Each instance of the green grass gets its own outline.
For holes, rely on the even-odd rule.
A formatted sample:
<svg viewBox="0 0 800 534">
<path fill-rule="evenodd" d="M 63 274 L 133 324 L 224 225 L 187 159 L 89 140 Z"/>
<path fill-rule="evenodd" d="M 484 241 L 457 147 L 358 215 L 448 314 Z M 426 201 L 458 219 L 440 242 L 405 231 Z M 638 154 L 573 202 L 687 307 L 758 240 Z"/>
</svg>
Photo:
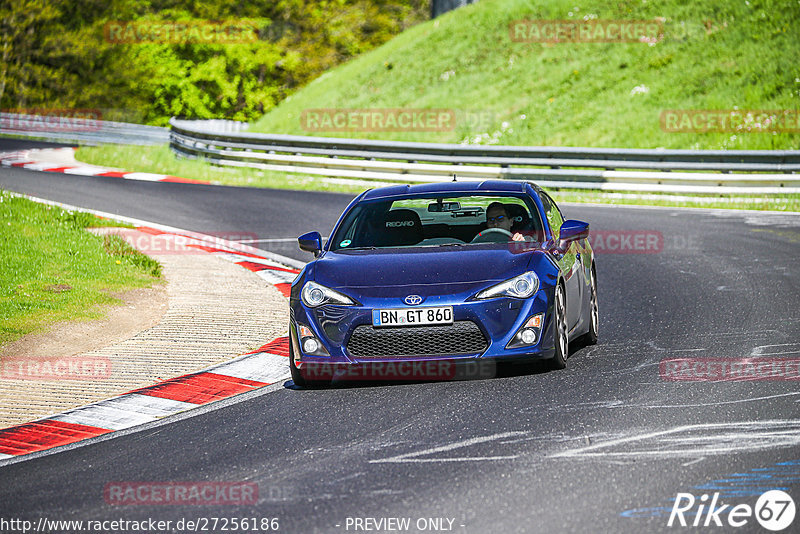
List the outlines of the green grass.
<svg viewBox="0 0 800 534">
<path fill-rule="evenodd" d="M 591 203 L 618 205 L 643 205 L 673 207 L 729 209 L 739 209 L 773 211 L 800 212 L 800 194 L 763 196 L 755 195 L 693 195 L 662 193 L 615 192 L 590 192 L 578 190 L 558 190 L 549 192 L 556 202 Z"/>
<path fill-rule="evenodd" d="M 118 261 L 123 260 L 139 269 L 154 278 L 161 278 L 162 272 L 162 268 L 160 263 L 132 247 L 126 240 L 119 235 L 103 235 L 103 248 L 107 254 Z"/>
<path fill-rule="evenodd" d="M 92 226 L 117 226 L 118 224 L 81 212 L 71 212 L 38 203 L 0 191 L 0 344 L 7 343 L 59 321 L 93 319 L 103 317 L 100 306 L 120 303 L 111 294 L 135 288 L 148 287 L 160 278 L 160 265 L 132 249 L 120 238 L 105 238 L 88 233 L 85 228 Z"/>
<path fill-rule="evenodd" d="M 449 132 L 313 132 L 322 135 L 438 142 L 478 142 L 483 144 L 652 148 L 747 149 L 798 149 L 800 134 L 742 133 L 668 133 L 661 130 L 659 119 L 662 109 L 719 109 L 798 110 L 800 106 L 800 4 L 795 0 L 754 0 L 746 1 L 693 0 L 634 1 L 600 0 L 587 4 L 570 0 L 484 0 L 409 29 L 381 47 L 332 70 L 282 102 L 253 125 L 250 131 L 293 134 L 304 134 L 299 118 L 304 110 L 326 108 L 440 108 L 456 110 L 456 117 L 473 117 Z M 665 38 L 654 46 L 643 43 L 570 43 L 544 44 L 511 42 L 508 23 L 522 19 L 579 19 L 594 14 L 598 19 L 645 20 L 664 17 Z M 647 93 L 631 94 L 634 87 L 646 86 Z"/>
</svg>

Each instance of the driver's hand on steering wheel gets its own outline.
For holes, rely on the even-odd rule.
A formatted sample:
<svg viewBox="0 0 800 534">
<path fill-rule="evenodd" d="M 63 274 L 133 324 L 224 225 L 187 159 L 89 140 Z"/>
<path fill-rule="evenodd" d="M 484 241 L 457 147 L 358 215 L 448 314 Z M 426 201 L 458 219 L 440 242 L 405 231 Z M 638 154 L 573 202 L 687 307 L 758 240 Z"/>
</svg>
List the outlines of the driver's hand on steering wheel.
<svg viewBox="0 0 800 534">
<path fill-rule="evenodd" d="M 512 235 L 512 240 L 515 241 L 525 241 L 525 238 L 521 233 L 517 232 Z"/>
</svg>

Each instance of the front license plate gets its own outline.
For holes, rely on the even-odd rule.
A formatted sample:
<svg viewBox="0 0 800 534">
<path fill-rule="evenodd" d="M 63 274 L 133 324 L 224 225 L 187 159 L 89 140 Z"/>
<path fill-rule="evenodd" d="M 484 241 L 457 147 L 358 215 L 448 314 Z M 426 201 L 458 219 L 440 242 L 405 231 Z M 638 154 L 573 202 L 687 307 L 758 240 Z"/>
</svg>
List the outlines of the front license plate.
<svg viewBox="0 0 800 534">
<path fill-rule="evenodd" d="M 452 306 L 445 306 L 443 307 L 409 308 L 395 309 L 376 309 L 372 310 L 372 323 L 374 327 L 384 327 L 418 325 L 440 325 L 453 323 L 453 311 Z"/>
</svg>

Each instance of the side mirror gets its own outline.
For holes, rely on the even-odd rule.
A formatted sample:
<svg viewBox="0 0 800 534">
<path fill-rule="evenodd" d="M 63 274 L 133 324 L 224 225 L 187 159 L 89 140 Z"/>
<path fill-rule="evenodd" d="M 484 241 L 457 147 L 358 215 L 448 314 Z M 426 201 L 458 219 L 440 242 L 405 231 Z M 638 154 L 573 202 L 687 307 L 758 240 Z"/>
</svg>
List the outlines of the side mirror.
<svg viewBox="0 0 800 534">
<path fill-rule="evenodd" d="M 589 238 L 589 224 L 585 222 L 574 220 L 568 220 L 563 222 L 560 231 L 560 239 L 563 241 L 574 241 Z"/>
<path fill-rule="evenodd" d="M 565 254 L 571 243 L 583 239 L 587 239 L 589 236 L 589 224 L 585 222 L 574 220 L 567 220 L 562 223 L 559 235 L 560 239 L 555 251 L 559 254 Z"/>
<path fill-rule="evenodd" d="M 313 253 L 316 258 L 320 254 L 322 247 L 322 239 L 320 233 L 315 231 L 313 232 L 309 232 L 302 235 L 298 238 L 298 245 L 301 250 Z"/>
</svg>

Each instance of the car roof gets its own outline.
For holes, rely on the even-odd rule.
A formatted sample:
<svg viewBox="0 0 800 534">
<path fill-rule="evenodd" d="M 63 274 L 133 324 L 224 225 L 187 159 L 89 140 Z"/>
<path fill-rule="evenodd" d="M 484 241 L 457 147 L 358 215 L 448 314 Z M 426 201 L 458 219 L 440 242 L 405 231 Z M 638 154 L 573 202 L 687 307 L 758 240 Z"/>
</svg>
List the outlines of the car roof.
<svg viewBox="0 0 800 534">
<path fill-rule="evenodd" d="M 520 193 L 525 192 L 526 182 L 506 180 L 486 180 L 484 181 L 454 181 L 408 185 L 399 185 L 383 187 L 370 190 L 365 193 L 361 200 L 387 199 L 391 198 L 442 193 L 451 194 L 490 193 Z"/>
</svg>

